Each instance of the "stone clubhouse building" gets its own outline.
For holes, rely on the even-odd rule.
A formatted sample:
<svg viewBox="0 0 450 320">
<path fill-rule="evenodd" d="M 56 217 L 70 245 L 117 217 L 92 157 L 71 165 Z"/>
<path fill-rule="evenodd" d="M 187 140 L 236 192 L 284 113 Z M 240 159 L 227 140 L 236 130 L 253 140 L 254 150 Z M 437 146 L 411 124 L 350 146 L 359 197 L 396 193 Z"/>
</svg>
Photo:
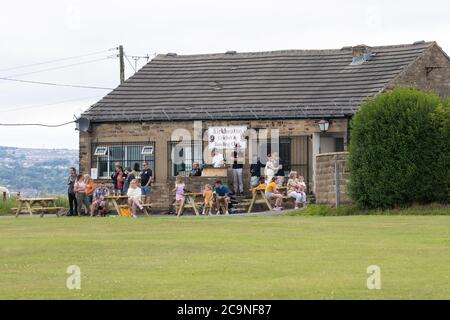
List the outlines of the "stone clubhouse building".
<svg viewBox="0 0 450 320">
<path fill-rule="evenodd" d="M 269 137 L 272 129 L 278 129 L 279 141 L 278 151 L 285 164 L 286 174 L 293 169 L 305 177 L 310 191 L 316 191 L 316 159 L 320 154 L 346 151 L 351 134 L 348 124 L 365 99 L 396 87 L 413 86 L 423 90 L 431 90 L 441 95 L 450 95 L 450 59 L 436 43 L 420 41 L 412 44 L 370 47 L 363 45 L 332 50 L 293 50 L 246 53 L 231 51 L 225 53 L 192 55 L 160 54 L 131 77 L 89 108 L 82 116 L 90 120 L 89 131 L 80 133 L 80 172 L 93 174 L 97 179 L 108 181 L 116 162 L 131 168 L 146 161 L 154 171 L 153 202 L 155 207 L 167 209 L 173 198 L 171 191 L 175 175 L 188 175 L 193 163 L 208 164 L 210 150 L 206 150 L 209 138 L 207 132 L 211 129 L 226 132 L 227 128 L 252 129 L 259 144 L 265 144 L 270 153 Z M 211 179 L 186 181 L 190 191 L 200 192 L 200 186 Z M 247 158 L 244 167 L 244 183 L 247 190 L 250 161 L 248 148 L 243 148 Z M 230 173 L 224 170 L 221 178 L 231 184 Z M 191 135 L 192 141 L 182 143 L 183 135 Z M 174 153 L 183 160 L 181 164 L 173 161 Z"/>
</svg>

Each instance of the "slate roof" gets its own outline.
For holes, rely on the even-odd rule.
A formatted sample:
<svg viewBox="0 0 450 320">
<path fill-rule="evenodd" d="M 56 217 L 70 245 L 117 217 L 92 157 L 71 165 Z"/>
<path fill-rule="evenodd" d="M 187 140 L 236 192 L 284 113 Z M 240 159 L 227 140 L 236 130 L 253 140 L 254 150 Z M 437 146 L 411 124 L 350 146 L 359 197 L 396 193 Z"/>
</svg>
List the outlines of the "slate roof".
<svg viewBox="0 0 450 320">
<path fill-rule="evenodd" d="M 130 78 L 88 109 L 83 115 L 93 122 L 128 121 L 153 121 L 252 119 L 269 119 L 343 117 L 354 114 L 366 97 L 374 96 L 413 62 L 428 48 L 435 42 L 423 42 L 409 45 L 372 47 L 375 56 L 361 65 L 352 65 L 352 47 L 346 47 L 335 50 L 294 50 L 248 53 L 233 53 L 190 55 L 158 55 Z"/>
</svg>

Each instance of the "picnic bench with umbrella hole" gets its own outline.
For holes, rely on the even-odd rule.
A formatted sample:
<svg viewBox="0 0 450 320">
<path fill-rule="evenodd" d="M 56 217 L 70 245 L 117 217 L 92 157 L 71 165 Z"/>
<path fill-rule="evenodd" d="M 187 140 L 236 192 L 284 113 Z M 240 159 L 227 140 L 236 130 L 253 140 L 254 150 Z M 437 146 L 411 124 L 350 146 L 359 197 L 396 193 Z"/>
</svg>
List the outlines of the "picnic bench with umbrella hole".
<svg viewBox="0 0 450 320">
<path fill-rule="evenodd" d="M 18 217 L 20 213 L 29 213 L 31 216 L 39 213 L 41 218 L 47 213 L 54 213 L 59 217 L 60 213 L 62 213 L 66 208 L 56 206 L 56 202 L 59 198 L 49 197 L 47 198 L 20 198 L 17 200 L 19 204 L 17 208 L 13 208 L 16 212 L 16 217 Z"/>
<path fill-rule="evenodd" d="M 195 201 L 197 197 L 201 197 L 204 195 L 201 193 L 185 193 L 184 196 L 183 200 L 178 210 L 177 215 L 178 217 L 183 214 L 185 208 L 193 208 L 194 211 L 197 216 L 199 216 L 199 211 L 196 204 L 201 205 L 202 202 L 197 202 Z"/>
</svg>

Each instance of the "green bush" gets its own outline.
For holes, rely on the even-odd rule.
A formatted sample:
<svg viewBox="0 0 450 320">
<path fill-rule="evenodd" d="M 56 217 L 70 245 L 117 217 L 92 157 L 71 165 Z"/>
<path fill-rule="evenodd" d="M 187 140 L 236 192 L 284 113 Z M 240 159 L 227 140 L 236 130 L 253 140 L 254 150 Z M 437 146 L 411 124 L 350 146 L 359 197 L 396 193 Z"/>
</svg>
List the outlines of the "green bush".
<svg viewBox="0 0 450 320">
<path fill-rule="evenodd" d="M 432 215 L 450 215 L 450 206 L 436 203 L 425 205 L 416 205 L 406 208 L 397 208 L 384 210 L 376 209 L 361 209 L 353 205 L 347 205 L 336 208 L 324 205 L 309 205 L 304 209 L 299 209 L 288 214 L 291 216 L 342 216 L 365 215 L 409 215 L 413 216 Z"/>
<path fill-rule="evenodd" d="M 350 195 L 358 206 L 364 208 L 391 208 L 401 206 L 408 206 L 414 203 L 448 202 L 450 193 L 450 163 L 449 159 L 450 151 L 449 141 L 450 104 L 434 94 L 422 92 L 414 89 L 397 89 L 390 92 L 382 94 L 364 103 L 360 110 L 355 116 L 351 124 L 351 130 L 349 164 L 351 174 L 349 188 Z"/>
</svg>

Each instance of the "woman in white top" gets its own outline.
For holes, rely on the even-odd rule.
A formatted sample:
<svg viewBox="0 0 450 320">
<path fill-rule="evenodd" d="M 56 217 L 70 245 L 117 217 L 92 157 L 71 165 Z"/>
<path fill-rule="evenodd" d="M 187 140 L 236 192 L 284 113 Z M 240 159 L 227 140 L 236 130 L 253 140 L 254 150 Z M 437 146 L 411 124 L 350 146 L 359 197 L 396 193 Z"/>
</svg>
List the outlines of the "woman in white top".
<svg viewBox="0 0 450 320">
<path fill-rule="evenodd" d="M 79 216 L 81 215 L 81 211 L 83 204 L 85 207 L 86 211 L 86 215 L 89 214 L 90 208 L 90 206 L 86 192 L 86 184 L 85 177 L 82 175 L 78 175 L 77 178 L 76 182 L 74 184 L 74 190 L 76 199 L 77 207 L 77 211 Z M 91 211 L 91 215 L 92 217 L 92 213 Z"/>
<path fill-rule="evenodd" d="M 267 183 L 271 183 L 270 182 L 274 176 L 277 169 L 273 158 L 271 154 L 269 154 L 267 158 L 267 161 L 265 167 L 265 171 L 266 179 Z"/>
<path fill-rule="evenodd" d="M 128 202 L 129 205 L 132 209 L 132 216 L 137 219 L 136 213 L 136 209 L 138 208 L 142 210 L 143 208 L 141 201 L 142 194 L 141 189 L 142 188 L 138 187 L 137 180 L 135 179 L 131 181 L 128 191 L 127 190 Z"/>
<path fill-rule="evenodd" d="M 217 150 L 215 150 L 214 153 L 212 160 L 213 167 L 216 168 L 222 168 L 224 165 L 224 157 L 222 153 L 221 153 Z"/>
</svg>

